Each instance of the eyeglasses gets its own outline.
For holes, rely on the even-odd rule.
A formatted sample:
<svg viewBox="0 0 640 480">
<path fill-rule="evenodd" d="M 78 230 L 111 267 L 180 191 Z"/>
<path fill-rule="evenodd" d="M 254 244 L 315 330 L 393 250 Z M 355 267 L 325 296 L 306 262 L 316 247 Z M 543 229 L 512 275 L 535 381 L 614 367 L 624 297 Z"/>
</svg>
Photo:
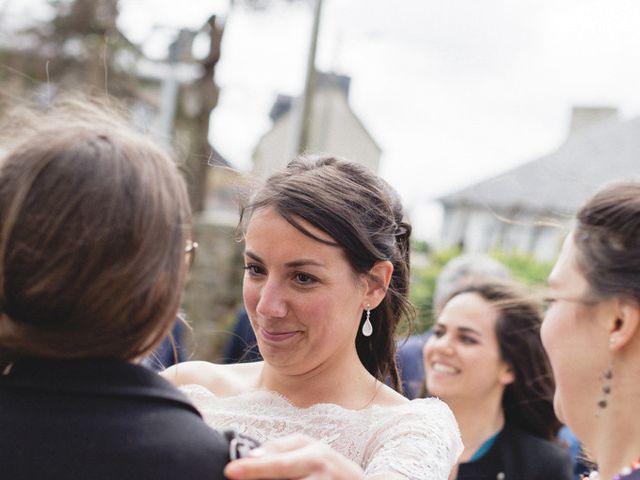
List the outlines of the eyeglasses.
<svg viewBox="0 0 640 480">
<path fill-rule="evenodd" d="M 575 303 L 583 305 L 589 307 L 593 306 L 599 303 L 597 300 L 588 298 L 572 297 L 545 297 L 542 303 L 543 311 L 545 312 L 551 308 L 554 303 L 560 302 L 564 302 Z"/>
<path fill-rule="evenodd" d="M 185 260 L 188 267 L 190 270 L 195 260 L 196 252 L 198 247 L 198 243 L 190 239 L 191 240 L 187 240 L 185 248 Z"/>
</svg>

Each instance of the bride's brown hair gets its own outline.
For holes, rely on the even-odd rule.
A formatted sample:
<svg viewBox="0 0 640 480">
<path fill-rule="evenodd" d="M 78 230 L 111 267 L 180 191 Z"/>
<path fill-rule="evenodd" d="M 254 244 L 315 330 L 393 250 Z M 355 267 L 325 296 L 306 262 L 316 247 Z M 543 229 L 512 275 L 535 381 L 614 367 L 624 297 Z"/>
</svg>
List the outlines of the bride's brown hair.
<svg viewBox="0 0 640 480">
<path fill-rule="evenodd" d="M 411 226 L 404 221 L 402 207 L 397 193 L 383 180 L 358 163 L 332 157 L 299 157 L 290 163 L 286 169 L 271 176 L 243 209 L 241 223 L 249 218 L 254 211 L 269 206 L 274 208 L 292 225 L 306 235 L 320 242 L 339 247 L 343 250 L 355 274 L 367 274 L 376 262 L 389 260 L 394 268 L 388 291 L 382 303 L 370 313 L 374 333 L 369 337 L 358 334 L 355 342 L 359 358 L 370 373 L 381 381 L 390 378 L 392 386 L 398 391 L 402 389 L 396 365 L 395 331 L 402 318 L 411 323 L 415 311 L 407 299 L 409 284 L 409 242 Z M 303 227 L 300 218 L 327 234 L 335 241 L 329 242 L 317 237 Z M 364 312 L 360 322 L 360 328 L 365 318 Z"/>
</svg>

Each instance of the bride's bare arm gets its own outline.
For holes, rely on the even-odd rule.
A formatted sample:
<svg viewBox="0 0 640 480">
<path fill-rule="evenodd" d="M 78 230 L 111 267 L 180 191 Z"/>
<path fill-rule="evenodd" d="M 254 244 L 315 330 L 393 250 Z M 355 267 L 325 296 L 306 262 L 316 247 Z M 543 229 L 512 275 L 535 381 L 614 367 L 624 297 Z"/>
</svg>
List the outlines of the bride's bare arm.
<svg viewBox="0 0 640 480">
<path fill-rule="evenodd" d="M 206 373 L 211 371 L 211 366 L 207 362 L 193 361 L 185 362 L 174 365 L 161 372 L 160 375 L 172 383 L 177 386 L 188 384 L 204 384 L 207 379 Z"/>
</svg>

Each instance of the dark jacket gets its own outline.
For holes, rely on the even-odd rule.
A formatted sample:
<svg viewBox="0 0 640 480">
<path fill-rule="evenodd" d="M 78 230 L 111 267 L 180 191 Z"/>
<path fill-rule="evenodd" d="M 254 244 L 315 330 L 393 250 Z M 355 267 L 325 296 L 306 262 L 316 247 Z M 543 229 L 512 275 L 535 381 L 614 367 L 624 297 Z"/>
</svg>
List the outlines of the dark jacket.
<svg viewBox="0 0 640 480">
<path fill-rule="evenodd" d="M 262 357 L 257 346 L 257 340 L 246 311 L 243 309 L 237 313 L 232 333 L 229 336 L 223 350 L 222 359 L 224 363 L 229 364 L 249 362 L 261 361 Z"/>
<path fill-rule="evenodd" d="M 205 479 L 209 480 L 224 479 L 222 469 L 229 460 L 228 443 L 223 436 L 206 426 L 196 409 L 176 388 L 147 368 L 116 360 L 30 360 L 17 362 L 0 377 L 0 478 L 19 480 L 47 479 L 120 480 Z"/>
<path fill-rule="evenodd" d="M 573 480 L 571 459 L 566 451 L 553 443 L 528 434 L 520 430 L 510 427 L 505 427 L 499 434 L 491 448 L 480 458 L 472 462 L 459 464 L 457 480 Z"/>
</svg>

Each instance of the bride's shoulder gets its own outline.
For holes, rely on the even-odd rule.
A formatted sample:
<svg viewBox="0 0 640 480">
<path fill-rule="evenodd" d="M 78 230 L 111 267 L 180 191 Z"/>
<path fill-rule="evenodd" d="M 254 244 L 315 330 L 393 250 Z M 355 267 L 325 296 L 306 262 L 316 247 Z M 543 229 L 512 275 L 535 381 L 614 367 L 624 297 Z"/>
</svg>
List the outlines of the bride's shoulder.
<svg viewBox="0 0 640 480">
<path fill-rule="evenodd" d="M 379 383 L 375 398 L 373 404 L 382 407 L 394 407 L 401 406 L 409 404 L 409 400 L 405 397 L 390 387 L 383 383 Z"/>
<path fill-rule="evenodd" d="M 431 415 L 440 415 L 444 417 L 453 417 L 449 408 L 445 403 L 438 399 L 433 397 L 410 400 L 383 383 L 377 393 L 374 405 L 385 408 L 391 408 L 389 412 L 393 411 L 400 415 L 414 414 L 419 416 L 427 414 L 426 418 Z"/>
<path fill-rule="evenodd" d="M 218 364 L 202 361 L 190 361 L 173 365 L 160 374 L 176 386 L 195 384 L 203 386 L 218 396 L 227 396 L 239 394 L 254 388 L 258 382 L 263 362 L 257 362 L 234 364 Z"/>
</svg>

